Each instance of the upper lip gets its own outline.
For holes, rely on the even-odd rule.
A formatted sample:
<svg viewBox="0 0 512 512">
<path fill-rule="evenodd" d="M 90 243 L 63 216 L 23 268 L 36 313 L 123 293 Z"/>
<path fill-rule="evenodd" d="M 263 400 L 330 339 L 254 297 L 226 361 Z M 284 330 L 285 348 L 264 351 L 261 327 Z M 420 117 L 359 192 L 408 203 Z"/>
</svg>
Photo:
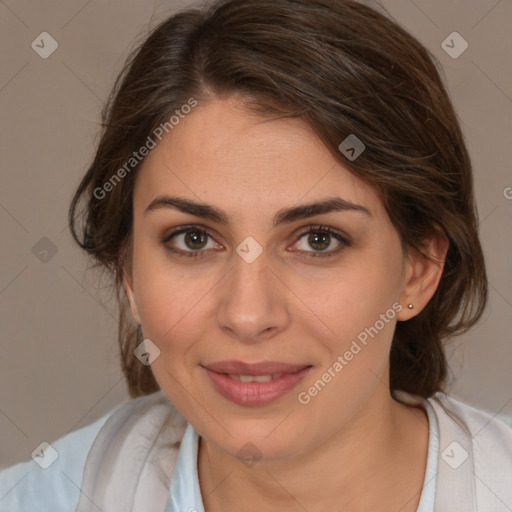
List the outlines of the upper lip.
<svg viewBox="0 0 512 512">
<path fill-rule="evenodd" d="M 274 374 L 287 374 L 294 373 L 312 365 L 302 364 L 291 364 L 282 362 L 266 361 L 255 363 L 249 363 L 233 360 L 202 364 L 202 366 L 217 373 L 223 373 L 237 375 L 250 375 L 254 376 Z"/>
</svg>

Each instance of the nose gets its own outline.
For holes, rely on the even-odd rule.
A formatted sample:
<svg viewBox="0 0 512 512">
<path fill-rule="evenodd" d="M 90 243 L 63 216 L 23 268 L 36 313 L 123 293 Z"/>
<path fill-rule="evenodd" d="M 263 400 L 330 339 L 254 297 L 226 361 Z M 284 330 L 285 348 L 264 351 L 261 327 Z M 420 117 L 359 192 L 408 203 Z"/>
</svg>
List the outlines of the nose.
<svg viewBox="0 0 512 512">
<path fill-rule="evenodd" d="M 220 329 L 224 331 L 230 336 L 244 342 L 256 342 L 271 338 L 286 329 L 290 321 L 287 298 L 289 291 L 277 275 L 276 271 L 270 268 L 265 251 L 254 261 L 249 263 L 237 254 L 233 255 L 234 261 L 231 270 L 222 282 L 217 310 L 217 319 Z"/>
</svg>

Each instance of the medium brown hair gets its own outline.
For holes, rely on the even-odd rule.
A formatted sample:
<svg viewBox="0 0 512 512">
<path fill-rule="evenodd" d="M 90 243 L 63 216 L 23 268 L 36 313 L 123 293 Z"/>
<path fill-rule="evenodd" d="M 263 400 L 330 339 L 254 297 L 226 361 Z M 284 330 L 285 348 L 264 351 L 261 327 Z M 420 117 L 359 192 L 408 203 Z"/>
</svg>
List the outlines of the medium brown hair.
<svg viewBox="0 0 512 512">
<path fill-rule="evenodd" d="M 248 109 L 262 116 L 299 117 L 307 122 L 339 162 L 378 191 L 390 218 L 400 236 L 404 249 L 425 252 L 424 242 L 440 225 L 450 242 L 439 287 L 425 308 L 410 320 L 397 323 L 390 352 L 390 388 L 427 397 L 446 388 L 447 364 L 443 342 L 468 330 L 481 317 L 487 300 L 487 281 L 483 255 L 478 235 L 471 163 L 459 123 L 437 68 L 437 62 L 427 49 L 391 19 L 355 0 L 224 0 L 208 6 L 181 11 L 164 21 L 130 54 L 102 112 L 102 132 L 94 159 L 77 189 L 70 208 L 70 227 L 75 239 L 114 279 L 120 306 L 119 340 L 123 370 L 132 397 L 160 389 L 149 367 L 142 365 L 134 355 L 134 348 L 142 341 L 130 315 L 122 285 L 123 271 L 131 250 L 133 189 L 140 162 L 100 199 L 97 193 L 146 141 L 156 128 L 193 97 L 200 103 L 237 94 L 244 98 Z M 343 156 L 337 146 L 351 133 L 364 142 L 365 151 L 353 162 Z"/>
</svg>

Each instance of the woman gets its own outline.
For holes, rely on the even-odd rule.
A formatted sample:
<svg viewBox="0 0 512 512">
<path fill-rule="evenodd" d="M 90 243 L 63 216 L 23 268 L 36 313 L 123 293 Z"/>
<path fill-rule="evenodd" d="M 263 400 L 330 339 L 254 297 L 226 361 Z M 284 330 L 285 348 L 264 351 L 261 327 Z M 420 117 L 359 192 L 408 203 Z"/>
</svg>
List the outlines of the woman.
<svg viewBox="0 0 512 512">
<path fill-rule="evenodd" d="M 4 510 L 153 511 L 287 510 L 496 511 L 512 509 L 512 429 L 498 419 L 446 395 L 447 364 L 443 342 L 477 323 L 487 299 L 486 273 L 479 239 L 470 160 L 457 119 L 432 57 L 419 42 L 386 17 L 365 6 L 349 0 L 227 0 L 207 8 L 186 10 L 164 21 L 130 57 L 103 112 L 103 134 L 93 162 L 77 190 L 70 211 L 71 230 L 79 245 L 113 276 L 121 303 L 119 339 L 124 373 L 133 398 L 95 423 L 58 440 L 51 447 L 60 456 L 47 470 L 25 462 L 4 472 L 0 478 Z"/>
</svg>

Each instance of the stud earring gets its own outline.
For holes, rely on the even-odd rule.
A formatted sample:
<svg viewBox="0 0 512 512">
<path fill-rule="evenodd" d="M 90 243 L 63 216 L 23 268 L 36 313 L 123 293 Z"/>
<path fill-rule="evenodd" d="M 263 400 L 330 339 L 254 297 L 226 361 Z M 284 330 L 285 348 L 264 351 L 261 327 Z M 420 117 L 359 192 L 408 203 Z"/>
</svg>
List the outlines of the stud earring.
<svg viewBox="0 0 512 512">
<path fill-rule="evenodd" d="M 408 308 L 411 309 L 413 309 L 413 304 L 411 303 L 412 304 L 408 304 Z"/>
</svg>

